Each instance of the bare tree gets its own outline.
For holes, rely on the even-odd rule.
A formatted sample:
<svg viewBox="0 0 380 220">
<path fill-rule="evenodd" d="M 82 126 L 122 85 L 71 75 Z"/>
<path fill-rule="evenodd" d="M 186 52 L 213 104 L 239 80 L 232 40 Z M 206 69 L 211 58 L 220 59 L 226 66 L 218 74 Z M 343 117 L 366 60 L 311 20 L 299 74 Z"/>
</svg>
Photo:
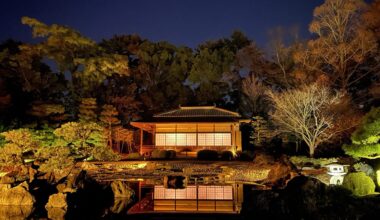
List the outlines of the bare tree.
<svg viewBox="0 0 380 220">
<path fill-rule="evenodd" d="M 253 74 L 251 74 L 242 80 L 242 88 L 243 92 L 247 98 L 248 100 L 248 105 L 250 113 L 252 113 L 252 116 L 258 115 L 259 113 L 266 112 L 268 105 L 265 104 L 265 94 L 267 89 L 268 89 L 258 77 Z"/>
<path fill-rule="evenodd" d="M 304 141 L 309 146 L 309 155 L 313 158 L 315 150 L 319 144 L 329 139 L 337 132 L 333 129 L 335 120 L 337 120 L 336 116 L 333 112 L 331 106 L 333 106 L 340 102 L 341 95 L 333 93 L 327 86 L 315 83 L 311 85 L 302 87 L 298 89 L 288 90 L 281 93 L 276 93 L 272 91 L 267 92 L 269 97 L 273 103 L 274 110 L 270 114 L 271 117 L 275 124 L 278 125 L 281 131 L 291 133 Z"/>
</svg>

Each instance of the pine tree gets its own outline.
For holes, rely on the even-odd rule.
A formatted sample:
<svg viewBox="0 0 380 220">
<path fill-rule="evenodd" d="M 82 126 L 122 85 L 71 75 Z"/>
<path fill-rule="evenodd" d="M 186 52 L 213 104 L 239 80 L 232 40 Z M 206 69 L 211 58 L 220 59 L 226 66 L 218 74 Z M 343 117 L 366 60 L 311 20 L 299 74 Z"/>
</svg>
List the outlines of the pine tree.
<svg viewBox="0 0 380 220">
<path fill-rule="evenodd" d="M 78 116 L 80 121 L 83 122 L 95 122 L 97 117 L 96 113 L 95 112 L 97 108 L 96 98 L 82 98 L 81 103 L 79 107 L 79 114 Z"/>
<path fill-rule="evenodd" d="M 100 115 L 100 120 L 107 129 L 108 131 L 108 143 L 112 148 L 112 142 L 113 126 L 115 126 L 120 124 L 120 120 L 116 117 L 118 117 L 118 112 L 114 106 L 110 105 L 105 105 L 104 104 L 103 109 Z"/>
<path fill-rule="evenodd" d="M 352 135 L 351 137 L 352 145 L 345 145 L 343 148 L 345 153 L 353 157 L 358 158 L 375 159 L 380 158 L 380 108 L 374 108 L 364 116 L 362 123 Z"/>
</svg>

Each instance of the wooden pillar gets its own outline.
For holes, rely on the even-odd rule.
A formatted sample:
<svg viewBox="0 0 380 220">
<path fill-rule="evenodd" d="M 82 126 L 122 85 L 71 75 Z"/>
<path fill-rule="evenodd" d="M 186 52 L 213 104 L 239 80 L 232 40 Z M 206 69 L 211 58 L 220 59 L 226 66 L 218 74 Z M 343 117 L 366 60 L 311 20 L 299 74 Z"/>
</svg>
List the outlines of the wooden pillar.
<svg viewBox="0 0 380 220">
<path fill-rule="evenodd" d="M 140 180 L 138 183 L 138 201 L 141 201 L 141 194 L 142 186 L 141 188 L 142 183 Z"/>
<path fill-rule="evenodd" d="M 143 130 L 144 129 L 140 128 L 140 149 L 139 153 L 142 154 L 143 142 Z"/>
</svg>

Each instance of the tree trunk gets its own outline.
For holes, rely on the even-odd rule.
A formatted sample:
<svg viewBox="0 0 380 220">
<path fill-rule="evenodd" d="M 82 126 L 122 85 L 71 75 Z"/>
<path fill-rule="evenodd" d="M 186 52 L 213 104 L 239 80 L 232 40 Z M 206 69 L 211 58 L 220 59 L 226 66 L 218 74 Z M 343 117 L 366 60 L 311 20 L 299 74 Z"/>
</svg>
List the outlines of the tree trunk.
<svg viewBox="0 0 380 220">
<path fill-rule="evenodd" d="M 309 146 L 309 153 L 311 158 L 315 157 L 314 156 L 315 146 L 313 145 L 311 146 Z"/>
</svg>

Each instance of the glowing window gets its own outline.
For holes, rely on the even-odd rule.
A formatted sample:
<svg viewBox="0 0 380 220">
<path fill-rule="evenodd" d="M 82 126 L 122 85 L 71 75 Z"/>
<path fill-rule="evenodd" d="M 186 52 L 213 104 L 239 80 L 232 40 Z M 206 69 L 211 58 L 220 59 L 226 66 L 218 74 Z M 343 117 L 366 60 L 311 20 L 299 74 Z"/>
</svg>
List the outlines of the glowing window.
<svg viewBox="0 0 380 220">
<path fill-rule="evenodd" d="M 177 133 L 176 136 L 176 145 L 179 146 L 186 146 L 187 144 L 186 145 L 187 140 L 186 135 L 185 133 Z"/>
<path fill-rule="evenodd" d="M 196 134 L 197 133 L 187 133 L 186 136 L 186 146 L 195 146 L 197 145 Z"/>
<path fill-rule="evenodd" d="M 164 146 L 166 145 L 165 141 L 166 137 L 165 139 L 165 134 L 159 133 L 161 134 L 156 134 L 156 138 L 155 142 L 157 146 Z"/>
<path fill-rule="evenodd" d="M 164 146 L 175 146 L 176 144 L 176 134 L 174 133 L 166 133 L 165 137 L 166 139 L 165 138 L 166 145 Z"/>
</svg>

